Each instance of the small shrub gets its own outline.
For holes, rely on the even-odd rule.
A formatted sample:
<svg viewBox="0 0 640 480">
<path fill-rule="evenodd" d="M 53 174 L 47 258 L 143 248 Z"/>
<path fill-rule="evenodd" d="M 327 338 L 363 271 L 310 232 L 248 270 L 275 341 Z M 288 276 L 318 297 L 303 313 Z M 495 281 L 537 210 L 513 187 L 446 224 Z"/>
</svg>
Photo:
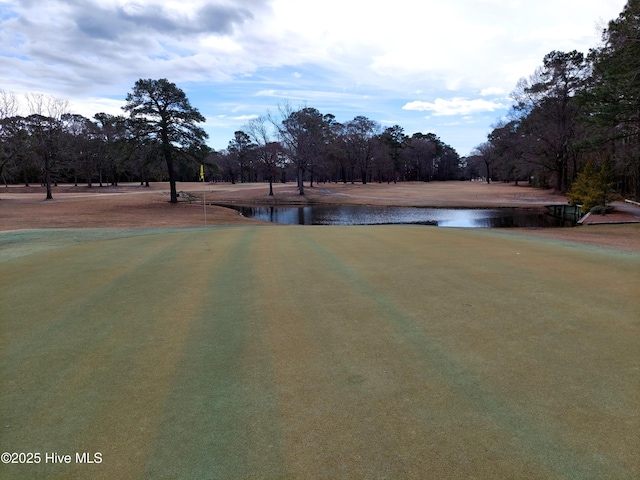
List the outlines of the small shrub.
<svg viewBox="0 0 640 480">
<path fill-rule="evenodd" d="M 596 169 L 591 162 L 588 163 L 572 185 L 568 197 L 572 205 L 582 205 L 583 211 L 592 211 L 593 207 L 604 206 L 610 201 L 610 191 L 613 184 L 610 180 L 610 171 L 608 161 L 605 161 L 599 169 Z"/>
<path fill-rule="evenodd" d="M 615 211 L 614 207 L 609 205 L 596 205 L 590 209 L 590 213 L 599 215 L 603 215 L 607 214 L 612 213 Z"/>
</svg>

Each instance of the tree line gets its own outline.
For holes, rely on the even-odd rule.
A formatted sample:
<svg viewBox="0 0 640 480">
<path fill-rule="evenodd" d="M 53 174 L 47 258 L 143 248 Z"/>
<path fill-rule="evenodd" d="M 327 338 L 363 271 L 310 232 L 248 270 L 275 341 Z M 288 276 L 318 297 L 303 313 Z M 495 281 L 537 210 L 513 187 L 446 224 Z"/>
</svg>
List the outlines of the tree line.
<svg viewBox="0 0 640 480">
<path fill-rule="evenodd" d="M 47 186 L 47 199 L 52 197 L 51 185 L 62 182 L 106 185 L 137 181 L 146 186 L 151 181 L 170 181 L 172 202 L 177 202 L 176 181 L 193 181 L 199 178 L 199 165 L 204 164 L 207 181 L 246 182 L 269 182 L 269 194 L 273 194 L 272 183 L 296 180 L 300 194 L 304 194 L 304 182 L 311 186 L 319 182 L 385 182 L 466 179 L 481 177 L 489 181 L 526 181 L 538 187 L 552 187 L 561 192 L 588 191 L 595 182 L 607 189 L 612 186 L 622 193 L 640 197 L 640 0 L 629 0 L 622 13 L 603 30 L 602 45 L 584 55 L 578 51 L 549 53 L 533 75 L 519 81 L 511 97 L 515 101 L 507 118 L 499 121 L 483 143 L 465 159 L 433 133 L 406 135 L 399 124 L 383 129 L 379 123 L 362 115 L 340 124 L 335 117 L 308 106 L 294 108 L 288 103 L 278 106 L 278 111 L 255 118 L 235 133 L 225 150 L 214 151 L 205 144 L 207 134 L 198 125 L 206 120 L 191 104 L 182 90 L 167 80 L 139 79 L 127 97 L 123 115 L 97 114 L 91 119 L 68 112 L 68 102 L 44 95 L 27 95 L 28 116 L 20 116 L 16 95 L 0 90 L 0 177 L 4 183 L 40 183 Z"/>
<path fill-rule="evenodd" d="M 399 125 L 384 129 L 375 121 L 360 115 L 345 123 L 338 123 L 332 114 L 323 114 L 315 108 L 304 106 L 294 110 L 288 103 L 279 106 L 277 114 L 267 114 L 251 120 L 243 129 L 235 132 L 226 149 L 214 151 L 205 144 L 207 135 L 197 124 L 206 121 L 197 109 L 191 106 L 183 91 L 167 80 L 139 79 L 129 95 L 123 109 L 129 116 L 98 113 L 92 119 L 68 112 L 68 102 L 44 95 L 27 95 L 27 103 L 31 113 L 26 116 L 17 116 L 18 102 L 14 94 L 0 91 L 0 175 L 4 184 L 21 182 L 27 185 L 37 182 L 47 185 L 47 198 L 51 198 L 51 185 L 60 182 L 84 183 L 88 186 L 117 185 L 119 181 L 139 181 L 147 186 L 149 181 L 170 180 L 172 201 L 176 201 L 175 182 L 198 180 L 199 165 L 205 165 L 206 180 L 232 182 L 269 182 L 269 193 L 273 194 L 272 183 L 296 180 L 301 195 L 306 181 L 312 188 L 315 182 L 380 182 L 450 180 L 464 176 L 463 160 L 454 149 L 432 133 L 407 136 Z"/>
<path fill-rule="evenodd" d="M 512 95 L 514 101 L 508 118 L 499 122 L 488 136 L 487 141 L 477 146 L 467 159 L 468 167 L 473 171 L 490 179 L 508 181 L 528 180 L 540 187 L 551 187 L 561 192 L 574 192 L 577 203 L 586 200 L 576 193 L 592 187 L 606 190 L 612 187 L 620 193 L 638 198 L 640 191 L 640 0 L 629 0 L 618 18 L 609 22 L 603 33 L 601 46 L 591 49 L 587 55 L 574 51 L 568 52 L 552 51 L 544 57 L 542 65 L 529 78 L 521 79 Z"/>
<path fill-rule="evenodd" d="M 227 149 L 218 153 L 212 174 L 215 179 L 232 182 L 259 181 L 281 181 L 296 180 L 300 194 L 304 194 L 304 181 L 311 187 L 317 182 L 334 182 L 353 183 L 448 180 L 461 178 L 464 174 L 464 161 L 454 149 L 433 133 L 406 135 L 401 127 L 397 125 L 383 129 L 379 123 L 364 116 L 359 116 L 340 124 L 332 114 L 323 114 L 315 108 L 306 106 L 296 110 L 287 103 L 279 107 L 277 115 L 268 114 L 250 121 L 244 129 L 236 132 Z"/>
<path fill-rule="evenodd" d="M 67 101 L 40 94 L 26 95 L 26 101 L 29 115 L 20 117 L 17 97 L 13 93 L 0 92 L 0 176 L 5 184 L 22 182 L 26 187 L 35 182 L 46 186 L 46 199 L 52 199 L 52 186 L 60 182 L 84 183 L 89 187 L 95 185 L 117 185 L 121 181 L 139 181 L 148 187 L 150 181 L 169 180 L 171 185 L 171 201 L 177 203 L 176 180 L 197 180 L 196 167 L 212 153 L 204 142 L 208 135 L 197 124 L 206 120 L 190 103 L 183 92 L 167 79 L 149 80 L 139 79 L 136 83 L 123 109 L 129 116 L 98 113 L 91 119 L 69 112 Z"/>
</svg>

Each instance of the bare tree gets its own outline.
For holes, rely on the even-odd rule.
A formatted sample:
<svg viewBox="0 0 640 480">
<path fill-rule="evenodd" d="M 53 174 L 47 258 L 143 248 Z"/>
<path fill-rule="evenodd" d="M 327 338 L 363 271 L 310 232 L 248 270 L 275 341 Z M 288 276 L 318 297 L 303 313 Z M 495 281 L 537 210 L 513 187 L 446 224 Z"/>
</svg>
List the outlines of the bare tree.
<svg viewBox="0 0 640 480">
<path fill-rule="evenodd" d="M 304 196 L 304 187 L 303 183 L 305 172 L 309 169 L 312 187 L 314 163 L 319 159 L 324 149 L 324 118 L 316 108 L 304 107 L 299 110 L 294 111 L 288 102 L 279 107 L 280 119 L 276 119 L 269 114 L 268 118 L 275 128 L 288 157 L 293 163 L 296 169 L 299 194 Z"/>
<path fill-rule="evenodd" d="M 363 184 L 367 184 L 367 179 L 370 172 L 377 137 L 380 133 L 381 129 L 378 123 L 363 116 L 357 116 L 352 120 L 345 123 L 345 141 L 348 154 L 353 165 L 360 169 L 361 180 Z"/>
<path fill-rule="evenodd" d="M 150 156 L 147 152 L 152 149 L 145 145 L 143 138 L 134 139 L 132 122 L 123 116 L 116 116 L 101 112 L 93 117 L 99 133 L 100 141 L 100 152 L 96 164 L 100 186 L 103 186 L 103 173 L 106 172 L 111 178 L 113 184 L 117 184 L 119 166 L 128 161 L 132 168 L 140 171 L 141 185 L 145 183 L 149 187 L 146 161 Z"/>
<path fill-rule="evenodd" d="M 407 180 L 430 181 L 434 175 L 438 154 L 438 144 L 433 140 L 434 134 L 414 133 L 406 143 L 406 147 L 401 152 L 401 158 L 404 162 L 404 166 L 403 171 Z"/>
<path fill-rule="evenodd" d="M 45 116 L 61 122 L 63 115 L 69 113 L 69 104 L 68 100 L 59 98 L 49 95 L 38 93 L 27 93 L 25 96 L 29 113 L 37 115 Z"/>
<path fill-rule="evenodd" d="M 247 126 L 248 133 L 255 147 L 258 159 L 265 168 L 269 182 L 269 196 L 273 196 L 273 181 L 278 161 L 278 149 L 276 144 L 272 141 L 268 126 L 268 118 L 265 116 L 261 116 L 250 121 Z"/>
<path fill-rule="evenodd" d="M 62 123 L 63 116 L 68 113 L 68 101 L 47 95 L 37 93 L 25 95 L 30 114 L 26 119 L 28 130 L 30 134 L 32 148 L 36 158 L 40 163 L 44 183 L 46 187 L 46 200 L 52 199 L 52 182 L 57 181 L 54 177 L 62 161 L 61 149 Z"/>
<path fill-rule="evenodd" d="M 87 118 L 81 115 L 75 114 L 66 114 L 62 116 L 63 130 L 66 136 L 63 142 L 71 161 L 70 165 L 73 171 L 75 187 L 78 185 L 78 172 L 81 171 L 84 175 L 87 183 L 87 187 L 92 188 L 92 177 L 95 167 L 96 160 L 99 149 L 99 129 L 97 125 Z"/>
<path fill-rule="evenodd" d="M 232 184 L 236 184 L 236 177 L 238 173 L 238 164 L 237 160 L 234 155 L 231 154 L 228 149 L 226 149 L 219 152 L 216 156 L 216 162 L 221 172 L 223 179 L 228 179 Z"/>
<path fill-rule="evenodd" d="M 495 148 L 493 144 L 489 142 L 484 142 L 476 147 L 471 154 L 469 161 L 483 164 L 486 172 L 486 177 L 487 183 L 491 183 L 493 165 L 495 161 L 496 157 L 495 152 Z"/>
<path fill-rule="evenodd" d="M 14 119 L 17 115 L 19 110 L 18 102 L 15 93 L 0 90 L 0 175 L 7 186 L 7 181 L 5 177 L 5 170 L 8 164 L 13 161 L 19 149 L 15 147 L 16 133 L 14 127 L 16 123 Z"/>
<path fill-rule="evenodd" d="M 0 120 L 13 117 L 18 115 L 19 111 L 19 103 L 16 94 L 12 92 L 8 92 L 4 90 L 0 90 Z"/>
</svg>

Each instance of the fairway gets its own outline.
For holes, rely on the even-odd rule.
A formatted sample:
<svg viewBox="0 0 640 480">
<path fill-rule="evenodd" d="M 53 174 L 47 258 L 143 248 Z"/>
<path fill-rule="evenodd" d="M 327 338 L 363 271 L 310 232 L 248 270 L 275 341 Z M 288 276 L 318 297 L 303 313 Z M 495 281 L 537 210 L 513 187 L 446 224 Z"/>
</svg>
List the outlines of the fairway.
<svg viewBox="0 0 640 480">
<path fill-rule="evenodd" d="M 242 226 L 234 227 L 140 230 L 129 229 L 45 230 L 0 233 L 1 293 L 0 407 L 2 452 L 40 452 L 40 464 L 0 464 L 0 479 L 59 479 L 424 478 L 631 479 L 640 477 L 640 255 L 567 242 L 531 238 L 503 232 L 411 226 L 330 227 L 291 226 Z M 100 453 L 100 464 L 77 463 L 75 452 Z M 45 462 L 45 453 L 73 456 L 69 464 Z"/>
</svg>

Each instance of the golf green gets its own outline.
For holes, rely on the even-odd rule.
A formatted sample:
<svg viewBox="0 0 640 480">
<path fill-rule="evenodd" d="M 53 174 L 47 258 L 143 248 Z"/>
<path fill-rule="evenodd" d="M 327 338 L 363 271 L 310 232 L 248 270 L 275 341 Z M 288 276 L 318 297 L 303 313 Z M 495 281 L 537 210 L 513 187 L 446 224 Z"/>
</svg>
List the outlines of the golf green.
<svg viewBox="0 0 640 480">
<path fill-rule="evenodd" d="M 3 461 L 0 478 L 197 479 L 274 478 L 556 478 L 569 479 L 638 478 L 640 443 L 640 255 L 492 231 L 406 226 L 324 227 L 302 226 L 253 226 L 162 230 L 44 230 L 0 233 L 1 278 L 0 405 Z"/>
</svg>

